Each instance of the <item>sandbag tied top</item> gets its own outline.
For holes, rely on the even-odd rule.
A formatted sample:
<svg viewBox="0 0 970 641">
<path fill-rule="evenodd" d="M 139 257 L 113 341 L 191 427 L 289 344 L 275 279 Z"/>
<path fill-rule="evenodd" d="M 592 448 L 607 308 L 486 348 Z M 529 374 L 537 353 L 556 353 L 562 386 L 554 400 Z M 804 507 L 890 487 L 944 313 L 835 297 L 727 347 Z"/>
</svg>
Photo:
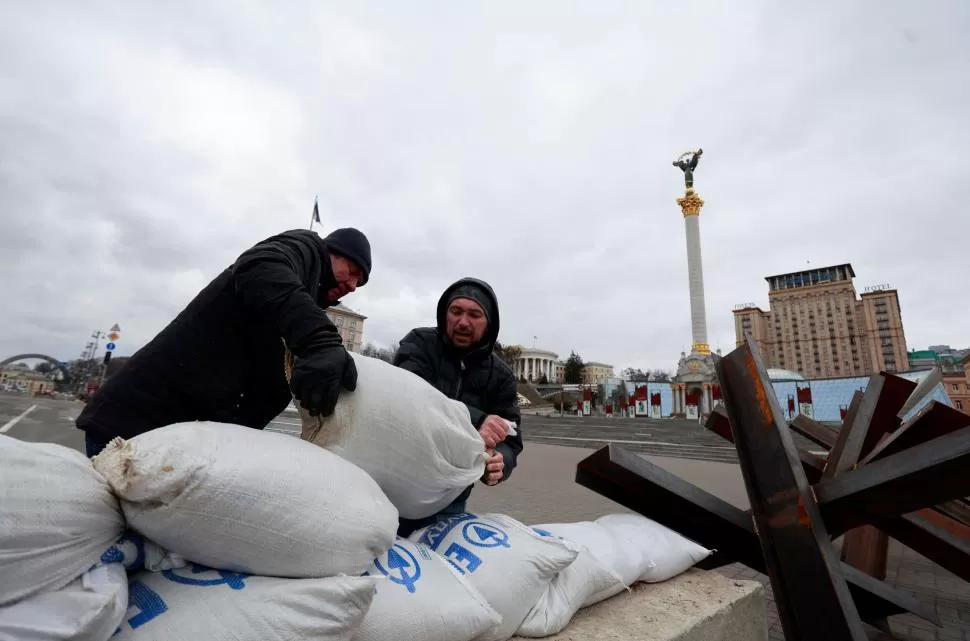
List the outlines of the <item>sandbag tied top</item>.
<svg viewBox="0 0 970 641">
<path fill-rule="evenodd" d="M 80 453 L 56 444 L 26 443 L 8 436 L 0 435 L 0 607 L 40 592 L 60 589 L 75 580 L 98 562 L 101 555 L 124 531 L 124 522 L 118 502 L 104 478 L 92 468 L 90 461 Z"/>
<path fill-rule="evenodd" d="M 358 575 L 394 543 L 398 513 L 373 480 L 363 470 L 329 452 L 289 436 L 222 423 L 192 422 L 159 428 L 128 440 L 116 439 L 92 461 L 118 495 L 129 527 L 183 558 L 209 567 L 279 577 L 325 577 L 343 573 Z"/>
<path fill-rule="evenodd" d="M 334 414 L 327 417 L 313 417 L 301 408 L 302 438 L 330 450 L 367 471 L 384 491 L 403 517 L 413 519 L 429 516 L 443 509 L 483 475 L 487 458 L 482 440 L 472 423 L 466 405 L 446 396 L 418 376 L 378 359 L 352 354 L 358 371 L 356 392 L 341 392 Z M 286 367 L 288 376 L 293 361 L 288 357 Z"/>
</svg>

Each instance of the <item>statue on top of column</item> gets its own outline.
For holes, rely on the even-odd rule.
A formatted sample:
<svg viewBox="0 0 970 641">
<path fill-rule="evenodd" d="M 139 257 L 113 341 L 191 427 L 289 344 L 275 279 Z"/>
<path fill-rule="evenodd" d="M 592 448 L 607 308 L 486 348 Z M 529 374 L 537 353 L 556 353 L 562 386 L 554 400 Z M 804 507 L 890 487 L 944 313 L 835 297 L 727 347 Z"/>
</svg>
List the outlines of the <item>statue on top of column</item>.
<svg viewBox="0 0 970 641">
<path fill-rule="evenodd" d="M 685 185 L 688 190 L 693 189 L 693 171 L 697 166 L 699 159 L 703 152 L 702 148 L 695 151 L 688 151 L 681 155 L 678 160 L 673 162 L 673 166 L 680 168 L 684 173 L 685 181 Z"/>
</svg>

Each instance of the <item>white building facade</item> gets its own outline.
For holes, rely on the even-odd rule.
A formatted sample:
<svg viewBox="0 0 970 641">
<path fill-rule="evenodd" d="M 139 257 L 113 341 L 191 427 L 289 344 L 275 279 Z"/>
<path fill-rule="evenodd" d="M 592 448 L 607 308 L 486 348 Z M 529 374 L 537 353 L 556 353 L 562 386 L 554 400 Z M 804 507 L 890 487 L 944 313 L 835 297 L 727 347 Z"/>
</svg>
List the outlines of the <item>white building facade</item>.
<svg viewBox="0 0 970 641">
<path fill-rule="evenodd" d="M 559 382 L 560 373 L 562 368 L 556 353 L 546 350 L 522 347 L 521 355 L 514 365 L 514 373 L 517 379 L 522 379 L 533 382 L 538 382 L 545 376 L 549 383 Z"/>
</svg>

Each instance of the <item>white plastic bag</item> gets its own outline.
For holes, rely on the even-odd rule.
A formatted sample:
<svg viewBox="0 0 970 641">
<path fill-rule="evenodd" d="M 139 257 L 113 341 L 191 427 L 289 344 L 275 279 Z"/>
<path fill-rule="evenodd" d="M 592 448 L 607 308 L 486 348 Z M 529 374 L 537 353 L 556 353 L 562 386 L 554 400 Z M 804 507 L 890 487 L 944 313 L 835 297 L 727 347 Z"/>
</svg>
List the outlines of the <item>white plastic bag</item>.
<svg viewBox="0 0 970 641">
<path fill-rule="evenodd" d="M 124 521 L 118 503 L 105 479 L 93 469 L 89 460 L 78 452 L 56 444 L 28 443 L 0 434 L 0 606 L 46 591 L 57 590 L 74 581 L 97 563 L 102 552 L 116 540 L 124 529 Z"/>
<path fill-rule="evenodd" d="M 355 637 L 355 641 L 470 641 L 491 630 L 501 623 L 501 617 L 484 598 L 449 562 L 426 546 L 399 538 L 389 551 L 374 562 L 367 574 L 387 578 L 379 584 L 372 604 Z"/>
<path fill-rule="evenodd" d="M 571 619 L 580 608 L 617 594 L 626 588 L 622 578 L 593 554 L 586 543 L 578 541 L 576 537 L 560 533 L 573 533 L 578 529 L 590 530 L 590 536 L 582 537 L 591 540 L 598 536 L 605 539 L 604 543 L 612 544 L 612 536 L 596 523 L 579 523 L 575 524 L 553 524 L 534 526 L 533 530 L 541 535 L 562 538 L 575 544 L 580 548 L 576 559 L 555 577 L 517 630 L 518 635 L 529 637 L 543 637 L 558 633 L 566 627 Z"/>
<path fill-rule="evenodd" d="M 373 477 L 404 518 L 416 519 L 433 515 L 448 505 L 465 489 L 483 476 L 487 456 L 482 440 L 470 419 L 468 409 L 463 403 L 449 398 L 416 375 L 378 359 L 352 354 L 358 373 L 356 392 L 341 394 L 333 414 L 327 417 L 311 417 L 301 406 L 302 438 L 327 449 L 361 467 Z"/>
<path fill-rule="evenodd" d="M 119 627 L 127 609 L 128 597 L 128 584 L 126 570 L 121 564 L 113 563 L 94 567 L 79 578 L 58 590 L 42 593 L 4 607 L 0 607 L 0 641 L 107 641 Z"/>
<path fill-rule="evenodd" d="M 397 527 L 397 512 L 371 478 L 362 470 L 328 451 L 291 437 L 228 424 L 197 422 L 166 426 L 125 441 L 116 438 L 92 461 L 121 499 L 121 505 L 130 527 L 173 553 L 205 566 L 263 575 L 300 578 L 330 576 L 342 573 L 358 575 L 393 544 Z"/>
<path fill-rule="evenodd" d="M 283 579 L 212 570 L 192 564 L 185 568 L 160 572 L 141 572 L 131 576 L 129 582 L 129 610 L 120 632 L 112 641 L 291 641 L 295 639 L 312 639 L 316 641 L 350 641 L 370 605 L 378 578 L 345 576 L 317 579 Z"/>
<path fill-rule="evenodd" d="M 509 516 L 494 514 L 460 514 L 412 534 L 410 539 L 428 546 L 453 564 L 502 617 L 502 623 L 496 628 L 482 636 L 483 641 L 500 641 L 512 637 L 557 574 L 577 558 L 577 549 L 569 543 L 550 537 L 543 537 Z"/>
<path fill-rule="evenodd" d="M 636 576 L 635 580 L 650 583 L 665 581 L 684 572 L 697 563 L 711 555 L 713 552 L 687 539 L 678 533 L 652 520 L 637 514 L 611 514 L 599 518 L 596 522 L 603 526 L 614 538 L 622 551 L 620 558 L 624 560 L 620 573 L 627 577 Z"/>
</svg>

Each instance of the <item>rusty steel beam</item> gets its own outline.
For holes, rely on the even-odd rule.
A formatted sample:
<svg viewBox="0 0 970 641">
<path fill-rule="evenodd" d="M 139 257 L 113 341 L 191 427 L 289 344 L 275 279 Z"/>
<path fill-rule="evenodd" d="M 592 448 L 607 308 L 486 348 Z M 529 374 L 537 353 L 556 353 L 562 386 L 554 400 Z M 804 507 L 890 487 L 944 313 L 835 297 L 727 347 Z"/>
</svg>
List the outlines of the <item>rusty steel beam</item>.
<svg viewBox="0 0 970 641">
<path fill-rule="evenodd" d="M 867 638 L 817 505 L 755 342 L 749 333 L 744 343 L 717 363 L 717 373 L 730 422 L 740 464 L 785 636 L 790 641 L 805 641 L 832 638 L 861 641 Z"/>
<path fill-rule="evenodd" d="M 862 465 L 893 455 L 920 444 L 945 435 L 970 425 L 970 416 L 936 401 L 932 401 L 915 416 L 905 423 L 892 433 L 863 458 Z"/>
<path fill-rule="evenodd" d="M 763 574 L 768 571 L 750 513 L 740 509 L 672 474 L 639 456 L 615 444 L 604 447 L 577 464 L 576 482 L 591 490 L 655 521 L 708 548 L 718 551 L 700 566 L 711 569 L 737 561 Z M 861 619 L 876 626 L 886 617 L 909 612 L 938 625 L 939 620 L 933 611 L 907 595 L 842 563 L 841 568 Z"/>
<path fill-rule="evenodd" d="M 814 487 L 815 495 L 830 531 L 833 535 L 859 525 L 873 523 L 950 500 L 970 493 L 970 427 L 960 430 L 866 465 L 833 479 L 825 479 Z"/>
<path fill-rule="evenodd" d="M 794 417 L 790 423 L 790 428 L 801 435 L 819 445 L 829 450 L 833 448 L 838 437 L 838 431 L 815 421 L 807 416 L 800 414 Z"/>
</svg>

